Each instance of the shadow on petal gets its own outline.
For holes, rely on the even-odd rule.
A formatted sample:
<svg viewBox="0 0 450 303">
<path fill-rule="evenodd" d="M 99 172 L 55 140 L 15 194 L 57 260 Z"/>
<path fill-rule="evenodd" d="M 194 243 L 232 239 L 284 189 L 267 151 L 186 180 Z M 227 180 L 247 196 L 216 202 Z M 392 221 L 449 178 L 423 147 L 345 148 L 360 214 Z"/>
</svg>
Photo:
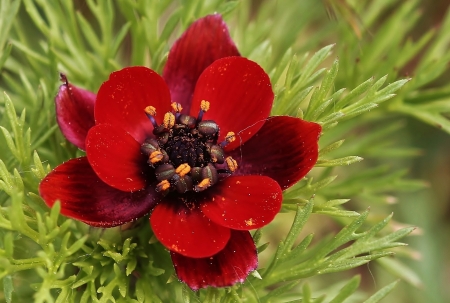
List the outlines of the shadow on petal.
<svg viewBox="0 0 450 303">
<path fill-rule="evenodd" d="M 260 130 L 248 141 L 238 148 L 229 153 L 238 163 L 239 166 L 234 175 L 265 175 L 277 181 L 283 190 L 291 186 L 296 183 L 310 171 L 317 161 L 318 155 L 318 141 L 321 131 L 321 127 L 318 123 L 304 121 L 298 118 L 283 116 L 269 117 Z"/>
<path fill-rule="evenodd" d="M 215 14 L 199 19 L 194 22 L 174 44 L 169 53 L 168 59 L 163 72 L 163 77 L 169 87 L 173 101 L 180 103 L 187 113 L 189 111 L 192 97 L 196 83 L 201 73 L 212 63 L 216 60 L 224 57 L 240 55 L 236 47 L 229 34 L 227 26 L 220 15 Z"/>
<path fill-rule="evenodd" d="M 231 230 L 231 237 L 225 248 L 214 256 L 206 258 L 190 258 L 171 251 L 171 256 L 178 278 L 195 291 L 201 288 L 212 287 L 222 287 L 231 286 L 237 283 L 243 283 L 247 277 L 249 273 L 257 268 L 258 264 L 256 247 L 250 234 L 248 231 L 239 231 Z"/>
<path fill-rule="evenodd" d="M 98 124 L 89 131 L 86 141 L 86 153 L 91 166 L 100 179 L 109 185 L 119 190 L 128 191 L 136 191 L 145 188 L 148 183 L 147 177 L 152 175 L 150 167 L 146 162 L 147 160 L 140 150 L 140 144 L 128 133 L 119 127 L 107 124 Z"/>
<path fill-rule="evenodd" d="M 269 77 L 265 72 L 257 63 L 242 57 L 228 57 L 217 60 L 206 69 L 199 78 L 195 90 L 190 115 L 195 116 L 199 109 L 202 100 L 206 100 L 210 102 L 210 107 L 204 116 L 204 120 L 214 120 L 220 127 L 219 141 L 223 140 L 229 131 L 237 134 L 237 139 L 225 147 L 225 150 L 232 150 L 252 137 L 261 127 L 264 121 L 269 115 L 272 107 L 274 96 Z"/>
<path fill-rule="evenodd" d="M 152 212 L 150 220 L 152 228 L 156 237 L 164 246 L 170 250 L 189 257 L 199 258 L 212 256 L 223 249 L 227 243 L 230 237 L 230 232 L 229 228 L 218 225 L 205 216 L 198 207 L 194 206 L 190 209 L 178 201 L 167 200 L 162 203 L 158 204 Z"/>
<path fill-rule="evenodd" d="M 272 221 L 281 208 L 282 198 L 282 192 L 280 187 L 276 181 L 266 176 L 231 176 L 221 181 L 205 193 L 205 201 L 201 206 L 202 211 L 213 221 L 218 224 L 232 229 L 245 230 L 257 229 L 266 225 Z"/>
<path fill-rule="evenodd" d="M 85 139 L 90 128 L 95 125 L 94 116 L 94 106 L 96 98 L 96 94 L 86 90 L 77 87 L 69 83 L 65 75 L 61 73 L 61 79 L 64 83 L 61 85 L 55 98 L 56 118 L 61 131 L 68 141 L 75 145 L 80 149 L 85 150 Z"/>
<path fill-rule="evenodd" d="M 152 70 L 148 68 L 140 66 L 128 67 L 112 73 L 107 81 L 103 83 L 99 90 L 95 108 L 95 120 L 97 124 L 110 124 L 119 127 L 128 132 L 137 141 L 141 143 L 148 137 L 152 137 L 153 126 L 144 111 L 147 106 L 154 106 L 158 114 L 156 117 L 157 122 L 161 123 L 166 112 L 171 111 L 170 103 L 171 99 L 169 90 L 162 77 Z"/>
<path fill-rule="evenodd" d="M 120 191 L 109 186 L 99 179 L 90 166 L 86 157 L 69 160 L 57 167 L 42 180 L 39 187 L 39 191 L 41 196 L 49 207 L 52 207 L 55 202 L 59 200 L 61 204 L 61 213 L 66 216 L 82 221 L 92 226 L 101 227 L 111 227 L 121 225 L 139 218 L 148 213 L 160 200 L 160 196 L 150 187 L 144 190 L 133 192 L 128 192 Z"/>
</svg>

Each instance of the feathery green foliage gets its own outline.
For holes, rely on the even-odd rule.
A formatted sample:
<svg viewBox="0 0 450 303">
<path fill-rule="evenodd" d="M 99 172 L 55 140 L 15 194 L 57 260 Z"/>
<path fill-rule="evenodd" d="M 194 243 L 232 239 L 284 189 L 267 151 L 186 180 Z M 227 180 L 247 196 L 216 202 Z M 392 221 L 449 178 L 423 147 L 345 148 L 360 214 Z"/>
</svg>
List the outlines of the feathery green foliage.
<svg viewBox="0 0 450 303">
<path fill-rule="evenodd" d="M 418 286 L 420 282 L 403 263 L 389 257 L 403 249 L 405 244 L 399 241 L 414 230 L 410 227 L 396 229 L 390 225 L 391 215 L 381 217 L 361 210 L 364 202 L 380 207 L 394 192 L 418 190 L 424 186 L 422 182 L 408 179 L 405 170 L 392 164 L 392 159 L 419 156 L 418 150 L 399 146 L 388 138 L 403 126 L 396 117 L 408 115 L 450 132 L 449 112 L 450 84 L 438 82 L 450 62 L 449 43 L 450 13 L 438 30 L 431 30 L 414 41 L 407 36 L 420 14 L 416 1 L 379 0 L 339 6 L 339 1 L 328 1 L 338 14 L 354 13 L 363 21 L 360 36 L 366 37 L 367 28 L 376 28 L 370 39 L 362 40 L 352 30 L 358 23 L 325 24 L 311 32 L 311 25 L 322 18 L 323 7 L 315 1 L 263 1 L 257 9 L 248 1 L 138 0 L 100 1 L 75 1 L 5 0 L 0 3 L 0 89 L 5 91 L 0 100 L 1 125 L 0 150 L 0 272 L 3 288 L 0 298 L 7 302 L 226 302 L 348 302 L 359 295 L 369 302 L 378 302 L 393 290 L 397 282 L 389 284 L 371 296 L 358 290 L 361 278 L 357 275 L 339 286 L 339 291 L 324 293 L 307 279 L 315 276 L 348 271 L 377 259 L 396 276 Z M 323 128 L 319 161 L 310 175 L 284 193 L 283 211 L 296 213 L 289 231 L 278 242 L 258 244 L 271 229 L 271 225 L 255 232 L 254 237 L 263 261 L 258 270 L 243 284 L 224 289 L 206 289 L 195 293 L 177 281 L 167 252 L 155 240 L 145 219 L 128 228 L 96 229 L 60 216 L 58 203 L 50 210 L 39 197 L 38 184 L 51 168 L 82 153 L 65 140 L 55 123 L 54 96 L 57 90 L 59 72 L 65 73 L 73 84 L 95 91 L 111 72 L 127 65 L 145 65 L 161 73 L 171 43 L 193 20 L 213 12 L 222 13 L 242 54 L 261 64 L 270 75 L 276 95 L 272 115 L 289 115 L 320 123 Z M 313 216 L 331 217 L 337 229 L 328 231 L 326 236 L 303 235 Z M 419 61 L 409 77 L 402 77 L 400 73 L 415 57 Z M 397 7 L 386 18 L 381 14 L 393 6 Z M 339 40 L 329 38 L 337 31 Z M 356 134 L 361 128 L 364 136 Z"/>
</svg>

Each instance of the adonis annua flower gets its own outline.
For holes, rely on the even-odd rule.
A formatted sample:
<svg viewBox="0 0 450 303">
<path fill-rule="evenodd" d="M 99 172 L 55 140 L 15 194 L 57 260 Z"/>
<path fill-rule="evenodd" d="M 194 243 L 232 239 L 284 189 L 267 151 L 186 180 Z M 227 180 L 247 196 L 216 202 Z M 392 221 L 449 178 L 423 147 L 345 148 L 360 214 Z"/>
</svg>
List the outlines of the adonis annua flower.
<svg viewBox="0 0 450 303">
<path fill-rule="evenodd" d="M 129 67 L 113 73 L 101 86 L 96 95 L 69 84 L 65 78 L 56 98 L 57 118 L 60 128 L 68 140 L 86 152 L 86 156 L 68 161 L 58 166 L 43 179 L 40 185 L 40 194 L 50 207 L 59 199 L 62 214 L 98 227 L 112 227 L 132 221 L 150 213 L 150 224 L 157 239 L 169 250 L 178 278 L 195 290 L 209 286 L 222 287 L 241 282 L 257 267 L 257 251 L 249 230 L 259 228 L 271 222 L 280 209 L 282 201 L 282 191 L 303 178 L 315 164 L 318 154 L 317 141 L 322 128 L 317 124 L 286 116 L 269 117 L 274 97 L 269 77 L 258 64 L 240 56 L 220 16 L 212 15 L 196 21 L 172 47 L 162 77 L 147 67 Z"/>
</svg>

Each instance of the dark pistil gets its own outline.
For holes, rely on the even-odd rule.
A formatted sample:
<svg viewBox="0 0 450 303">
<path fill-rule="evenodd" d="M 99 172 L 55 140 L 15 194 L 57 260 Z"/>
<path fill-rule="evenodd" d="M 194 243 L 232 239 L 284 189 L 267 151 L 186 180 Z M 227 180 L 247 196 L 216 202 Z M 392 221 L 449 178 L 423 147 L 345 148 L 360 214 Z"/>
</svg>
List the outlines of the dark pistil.
<svg viewBox="0 0 450 303">
<path fill-rule="evenodd" d="M 149 106 L 144 110 L 154 126 L 153 132 L 156 138 L 148 138 L 141 146 L 141 152 L 148 157 L 148 164 L 154 168 L 156 177 L 159 183 L 156 187 L 157 191 L 165 193 L 172 191 L 183 193 L 190 191 L 202 191 L 218 182 L 220 174 L 231 174 L 237 169 L 237 162 L 230 157 L 225 158 L 223 147 L 234 140 L 234 133 L 228 133 L 224 141 L 218 144 L 219 126 L 213 120 L 206 120 L 202 121 L 203 115 L 209 108 L 209 102 L 202 100 L 200 112 L 197 118 L 179 113 L 183 110 L 178 103 L 172 103 L 173 113 L 169 112 L 164 115 L 164 119 L 162 125 L 157 125 L 155 120 L 156 108 Z M 227 168 L 215 168 L 217 164 L 224 164 Z"/>
</svg>

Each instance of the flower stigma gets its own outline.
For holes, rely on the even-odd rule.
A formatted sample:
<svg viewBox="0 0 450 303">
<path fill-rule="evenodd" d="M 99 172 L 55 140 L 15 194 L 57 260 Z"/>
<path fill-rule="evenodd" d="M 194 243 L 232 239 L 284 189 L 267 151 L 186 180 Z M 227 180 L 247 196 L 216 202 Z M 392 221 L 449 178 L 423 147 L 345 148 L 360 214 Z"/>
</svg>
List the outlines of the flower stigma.
<svg viewBox="0 0 450 303">
<path fill-rule="evenodd" d="M 210 104 L 207 100 L 202 100 L 197 118 L 187 115 L 181 114 L 182 108 L 180 104 L 175 102 L 171 104 L 172 112 L 165 113 L 162 124 L 158 125 L 155 118 L 156 114 L 156 108 L 152 106 L 147 106 L 144 111 L 154 127 L 153 133 L 156 138 L 147 138 L 141 146 L 141 151 L 147 158 L 147 163 L 154 168 L 156 180 L 160 183 L 156 184 L 156 190 L 164 194 L 175 192 L 182 194 L 190 191 L 199 192 L 203 191 L 217 183 L 221 177 L 225 177 L 232 174 L 238 167 L 237 162 L 230 156 L 226 157 L 223 148 L 228 144 L 236 140 L 234 132 L 228 132 L 223 142 L 218 143 L 220 127 L 214 120 L 203 120 L 203 115 L 209 110 Z"/>
</svg>

